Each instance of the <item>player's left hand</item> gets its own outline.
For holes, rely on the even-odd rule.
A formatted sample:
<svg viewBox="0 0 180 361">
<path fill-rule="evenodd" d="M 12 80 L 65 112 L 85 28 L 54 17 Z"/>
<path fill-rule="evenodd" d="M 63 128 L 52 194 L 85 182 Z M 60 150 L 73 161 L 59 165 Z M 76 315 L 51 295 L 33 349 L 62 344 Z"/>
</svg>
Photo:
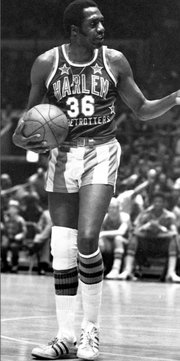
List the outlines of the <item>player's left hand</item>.
<svg viewBox="0 0 180 361">
<path fill-rule="evenodd" d="M 21 118 L 15 131 L 13 135 L 13 140 L 14 144 L 24 149 L 33 151 L 37 153 L 45 153 L 50 150 L 49 149 L 46 141 L 38 141 L 39 137 L 40 139 L 40 134 L 36 134 L 32 136 L 28 137 L 23 136 L 24 121 L 23 118 Z"/>
<path fill-rule="evenodd" d="M 176 99 L 175 100 L 177 105 L 180 105 L 180 90 L 178 90 L 176 94 Z"/>
</svg>

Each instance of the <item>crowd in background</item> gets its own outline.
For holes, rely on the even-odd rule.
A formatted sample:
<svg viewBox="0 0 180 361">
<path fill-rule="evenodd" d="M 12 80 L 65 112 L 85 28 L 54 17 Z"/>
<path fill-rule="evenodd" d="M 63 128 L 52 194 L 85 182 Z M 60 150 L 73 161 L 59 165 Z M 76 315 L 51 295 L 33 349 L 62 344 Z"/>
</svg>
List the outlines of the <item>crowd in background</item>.
<svg viewBox="0 0 180 361">
<path fill-rule="evenodd" d="M 130 215 L 131 224 L 133 225 L 139 213 L 148 208 L 152 203 L 154 192 L 162 192 L 165 197 L 165 208 L 174 213 L 176 220 L 178 233 L 180 233 L 180 123 L 180 111 L 178 107 L 174 108 L 162 117 L 147 122 L 143 122 L 135 119 L 133 113 L 119 100 L 117 107 L 117 138 L 121 145 L 122 149 L 121 163 L 118 174 L 115 197 L 120 199 L 121 206 L 125 207 L 125 211 Z M 44 274 L 51 270 L 50 241 L 50 218 L 47 208 L 47 195 L 44 189 L 45 171 L 40 165 L 35 174 L 24 180 L 25 184 L 19 187 L 14 185 L 9 174 L 2 174 L 1 179 L 1 192 L 2 204 L 1 221 L 2 243 L 2 270 L 14 272 L 18 272 L 19 254 L 21 250 L 25 251 L 29 258 L 31 271 L 33 268 L 33 264 L 37 265 L 37 270 L 39 274 Z M 170 86 L 166 88 L 166 79 L 160 79 L 152 73 L 148 80 L 148 84 L 144 83 L 145 88 L 144 92 L 146 96 L 153 97 L 153 91 L 155 96 L 161 96 L 164 91 L 166 94 Z M 13 121 L 17 119 L 18 115 L 14 113 L 14 109 L 10 104 L 3 108 L 1 125 L 4 129 L 8 124 L 14 126 Z M 105 274 L 109 271 L 109 267 L 112 263 L 113 252 L 112 243 L 110 247 L 106 243 L 107 248 L 104 253 L 105 261 L 107 267 Z M 175 73 L 171 73 L 171 78 L 171 90 L 176 84 L 177 79 Z M 141 186 L 145 182 L 146 186 L 142 191 Z M 10 252 L 12 255 L 11 260 L 8 259 Z M 155 86 L 157 81 L 159 81 L 159 87 Z M 140 186 L 140 190 L 139 194 L 136 193 Z M 133 194 L 137 194 L 135 198 Z"/>
<path fill-rule="evenodd" d="M 118 174 L 115 198 L 121 198 L 120 203 L 130 215 L 130 220 L 133 227 L 138 214 L 149 207 L 152 203 L 154 192 L 162 192 L 165 197 L 165 208 L 174 213 L 177 225 L 177 232 L 180 233 L 180 117 L 180 111 L 177 106 L 162 117 L 146 122 L 135 119 L 133 113 L 119 100 L 117 107 L 117 138 L 121 145 L 122 149 L 121 163 Z M 24 180 L 25 184 L 19 187 L 13 184 L 10 174 L 1 174 L 1 195 L 2 201 L 1 222 L 2 244 L 2 271 L 18 272 L 20 254 L 22 250 L 26 253 L 30 271 L 35 266 L 39 274 L 45 274 L 51 270 L 50 240 L 51 226 L 49 213 L 47 207 L 47 195 L 44 189 L 45 170 L 40 165 L 36 173 Z M 144 92 L 149 98 L 162 95 L 170 89 L 174 90 L 177 80 L 176 73 L 171 73 L 171 82 L 166 83 L 166 79 L 158 79 L 158 74 L 151 74 L 148 80 L 148 84 L 144 83 Z M 14 127 L 13 121 L 17 123 L 18 115 L 21 111 L 14 111 L 13 106 L 4 99 L 1 126 L 3 131 L 7 127 L 10 132 Z M 113 256 L 117 263 L 118 253 L 113 253 L 114 243 L 106 244 L 107 249 L 101 242 L 105 264 L 105 276 L 113 265 Z M 143 182 L 148 182 L 143 190 L 134 198 L 133 194 Z M 124 256 L 129 239 L 127 239 L 126 246 L 121 247 L 120 254 Z M 159 87 L 155 86 L 159 80 Z"/>
<path fill-rule="evenodd" d="M 152 205 L 154 192 L 162 192 L 165 197 L 164 207 L 174 214 L 178 234 L 180 231 L 180 112 L 179 107 L 175 107 L 162 117 L 152 121 L 144 122 L 135 119 L 133 114 L 120 99 L 117 105 L 117 138 L 122 148 L 121 165 L 119 169 L 115 199 L 120 199 L 120 205 L 129 216 L 131 226 L 135 228 L 135 222 L 139 214 Z M 160 98 L 178 89 L 180 81 L 178 48 L 180 39 L 178 35 L 180 24 L 178 16 L 180 4 L 178 0 L 171 7 L 171 0 L 163 0 L 156 3 L 130 0 L 124 2 L 100 0 L 105 16 L 106 25 L 106 39 L 119 39 L 120 45 L 116 48 L 123 52 L 132 66 L 136 82 L 148 99 Z M 3 47 L 2 58 L 2 85 L 3 91 L 2 100 L 1 135 L 13 131 L 19 115 L 24 109 L 30 85 L 30 69 L 35 58 L 39 54 L 47 39 L 62 39 L 63 30 L 62 25 L 62 19 L 63 11 L 69 0 L 61 2 L 54 0 L 47 0 L 31 3 L 27 0 L 23 2 L 10 0 L 8 3 L 4 0 L 2 8 L 4 14 L 2 28 Z M 36 263 L 38 273 L 43 274 L 51 270 L 50 241 L 50 232 L 51 224 L 47 204 L 47 193 L 43 190 L 45 176 L 45 172 L 40 163 L 35 174 L 24 180 L 24 185 L 18 187 L 17 182 L 12 181 L 11 174 L 1 174 L 1 222 L 2 244 L 2 269 L 6 271 L 17 272 L 19 265 L 19 253 L 22 249 L 28 256 L 32 267 Z M 108 262 L 112 255 L 111 243 L 109 251 L 104 253 L 105 262 L 107 258 L 107 268 L 106 273 L 110 271 Z M 134 50 L 134 42 L 137 38 L 143 41 L 143 47 Z M 143 54 L 140 64 L 138 56 L 141 50 Z M 18 156 L 14 147 L 11 151 Z M 118 259 L 118 251 L 114 258 Z M 146 186 L 141 188 L 142 183 Z M 30 47 L 28 41 L 32 43 Z"/>
<path fill-rule="evenodd" d="M 25 184 L 13 186 L 10 176 L 7 174 L 1 174 L 1 238 L 2 242 L 1 247 L 2 272 L 6 272 L 10 271 L 14 273 L 18 273 L 20 251 L 23 250 L 27 253 L 27 259 L 29 263 L 29 267 L 32 271 L 34 260 L 37 265 L 37 270 L 40 275 L 44 275 L 47 271 L 51 270 L 50 244 L 51 230 L 51 222 L 47 202 L 47 194 L 44 190 L 45 171 L 41 168 L 38 168 L 37 172 L 27 179 Z"/>
<path fill-rule="evenodd" d="M 29 177 L 23 185 L 19 185 L 13 186 L 10 176 L 7 174 L 1 174 L 1 222 L 2 244 L 2 271 L 7 272 L 18 272 L 19 266 L 19 252 L 24 249 L 30 260 L 36 257 L 37 271 L 40 275 L 51 271 L 50 239 L 51 233 L 51 222 L 47 204 L 47 194 L 44 190 L 44 184 L 46 172 L 43 168 L 39 167 L 36 173 Z M 170 212 L 174 214 L 174 220 L 177 230 L 177 235 L 180 235 L 180 177 L 175 177 L 173 173 L 168 175 L 164 172 L 163 165 L 158 163 L 154 168 L 148 168 L 147 163 L 137 158 L 136 165 L 131 174 L 124 178 L 118 180 L 118 186 L 114 199 L 118 200 L 119 204 L 115 211 L 117 216 L 121 211 L 129 216 L 129 224 L 131 231 L 135 227 L 138 216 L 152 205 L 154 194 L 158 193 L 162 193 L 164 198 L 164 207 Z M 114 244 L 113 241 L 109 250 L 105 249 L 105 265 L 109 264 L 110 258 L 112 258 Z M 127 245 L 129 242 L 129 238 L 130 232 L 127 236 Z M 101 247 L 103 242 L 100 242 Z M 108 270 L 105 270 L 106 275 Z"/>
</svg>

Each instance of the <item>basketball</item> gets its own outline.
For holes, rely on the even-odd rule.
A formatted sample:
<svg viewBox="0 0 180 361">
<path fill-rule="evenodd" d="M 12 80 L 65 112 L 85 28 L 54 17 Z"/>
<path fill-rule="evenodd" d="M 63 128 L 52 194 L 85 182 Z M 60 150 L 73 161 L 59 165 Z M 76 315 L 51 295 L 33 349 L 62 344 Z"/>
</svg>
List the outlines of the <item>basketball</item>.
<svg viewBox="0 0 180 361">
<path fill-rule="evenodd" d="M 49 148 L 53 148 L 57 147 L 63 143 L 67 136 L 68 132 L 68 122 L 66 116 L 61 109 L 54 105 L 50 104 L 40 104 L 33 107 L 25 114 L 24 119 L 25 125 L 24 123 L 23 134 L 26 138 L 27 137 L 37 134 L 40 134 L 41 136 L 38 141 L 46 141 Z"/>
</svg>

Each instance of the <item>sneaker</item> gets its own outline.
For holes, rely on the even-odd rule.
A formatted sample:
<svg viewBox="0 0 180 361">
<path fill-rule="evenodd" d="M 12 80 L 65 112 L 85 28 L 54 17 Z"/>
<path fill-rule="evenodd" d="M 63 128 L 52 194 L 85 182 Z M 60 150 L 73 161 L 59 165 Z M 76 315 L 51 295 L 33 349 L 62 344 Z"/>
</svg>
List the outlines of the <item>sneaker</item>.
<svg viewBox="0 0 180 361">
<path fill-rule="evenodd" d="M 119 274 L 118 270 L 114 269 L 113 271 L 113 269 L 104 277 L 107 279 L 112 279 L 110 280 L 117 279 L 118 279 L 118 274 Z"/>
<path fill-rule="evenodd" d="M 177 274 L 173 273 L 172 275 L 166 276 L 165 281 L 168 282 L 176 283 L 180 283 L 180 278 Z"/>
<path fill-rule="evenodd" d="M 97 328 L 95 327 L 93 323 L 89 322 L 87 327 L 84 329 L 82 329 L 82 332 L 80 338 L 80 342 L 77 353 L 77 357 L 86 360 L 94 360 L 98 358 L 99 354 L 99 332 Z"/>
<path fill-rule="evenodd" d="M 135 281 L 137 280 L 137 276 L 136 278 L 132 273 L 128 273 L 127 271 L 124 271 L 118 275 L 117 279 L 120 280 L 130 280 Z"/>
<path fill-rule="evenodd" d="M 77 349 L 76 342 L 72 342 L 67 340 L 66 338 L 62 339 L 54 338 L 48 345 L 38 346 L 40 347 L 35 347 L 32 351 L 32 356 L 45 359 L 63 359 L 64 357 L 65 356 L 73 354 L 73 355 L 77 353 Z"/>
</svg>

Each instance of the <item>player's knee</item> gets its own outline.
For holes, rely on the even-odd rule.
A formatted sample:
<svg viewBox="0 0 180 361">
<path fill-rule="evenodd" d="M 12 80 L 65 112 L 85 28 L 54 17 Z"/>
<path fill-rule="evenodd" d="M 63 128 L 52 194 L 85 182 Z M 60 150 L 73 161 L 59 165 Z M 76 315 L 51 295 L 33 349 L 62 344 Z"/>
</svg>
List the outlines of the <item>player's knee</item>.
<svg viewBox="0 0 180 361">
<path fill-rule="evenodd" d="M 52 228 L 51 245 L 51 253 L 53 257 L 53 261 L 52 263 L 53 269 L 58 270 L 64 270 L 71 269 L 77 266 L 77 230 L 64 227 L 53 226 Z"/>
<path fill-rule="evenodd" d="M 97 249 L 98 248 L 99 234 L 96 232 L 92 230 L 85 230 L 87 231 L 79 232 L 78 237 L 78 248 L 79 252 L 87 255 L 90 254 L 94 253 Z"/>
</svg>

